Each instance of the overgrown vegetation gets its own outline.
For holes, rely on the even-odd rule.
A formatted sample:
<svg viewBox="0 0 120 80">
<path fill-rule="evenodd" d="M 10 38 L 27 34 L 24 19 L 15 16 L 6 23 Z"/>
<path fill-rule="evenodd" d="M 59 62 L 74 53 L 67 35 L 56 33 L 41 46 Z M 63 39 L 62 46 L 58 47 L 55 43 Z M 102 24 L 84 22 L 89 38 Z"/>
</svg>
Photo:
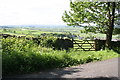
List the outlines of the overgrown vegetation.
<svg viewBox="0 0 120 80">
<path fill-rule="evenodd" d="M 97 51 L 86 52 L 82 51 L 76 51 L 72 49 L 69 52 L 65 53 L 67 52 L 63 50 L 59 51 L 57 50 L 53 50 L 50 48 L 42 47 L 34 43 L 33 41 L 24 39 L 16 38 L 8 38 L 4 39 L 3 37 L 2 42 L 2 50 L 3 48 L 2 54 L 2 58 L 3 64 L 2 62 L 3 71 L 3 75 L 27 73 L 30 72 L 34 72 L 46 69 L 53 68 L 58 68 L 70 66 L 86 63 L 93 61 L 98 61 L 107 59 L 115 57 L 119 56 L 118 55 L 117 53 L 111 50 L 99 51 L 95 52 Z"/>
</svg>

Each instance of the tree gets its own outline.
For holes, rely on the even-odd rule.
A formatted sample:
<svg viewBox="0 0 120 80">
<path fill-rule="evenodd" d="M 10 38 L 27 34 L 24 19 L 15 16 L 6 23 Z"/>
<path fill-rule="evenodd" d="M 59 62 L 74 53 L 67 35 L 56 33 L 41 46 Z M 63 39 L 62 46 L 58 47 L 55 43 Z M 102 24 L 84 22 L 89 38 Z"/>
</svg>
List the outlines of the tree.
<svg viewBox="0 0 120 80">
<path fill-rule="evenodd" d="M 120 2 L 82 2 L 75 0 L 77 1 L 70 1 L 70 9 L 71 7 L 70 11 L 66 12 L 68 11 L 65 11 L 62 17 L 62 20 L 68 24 L 66 25 L 73 26 L 82 26 L 82 24 L 86 23 L 89 25 L 84 26 L 86 31 L 91 32 L 101 32 L 106 34 L 106 45 L 109 49 L 111 47 L 111 43 L 112 35 L 115 23 L 115 22 L 117 23 L 119 23 L 115 21 L 118 21 L 118 18 L 120 15 L 118 12 L 119 8 Z M 90 24 L 95 24 L 94 26 Z"/>
</svg>

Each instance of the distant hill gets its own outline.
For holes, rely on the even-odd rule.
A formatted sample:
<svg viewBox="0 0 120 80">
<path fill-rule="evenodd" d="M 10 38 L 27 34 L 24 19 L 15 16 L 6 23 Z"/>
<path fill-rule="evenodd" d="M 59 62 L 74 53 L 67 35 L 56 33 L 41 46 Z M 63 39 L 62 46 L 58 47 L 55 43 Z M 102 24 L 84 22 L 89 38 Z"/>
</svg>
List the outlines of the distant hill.
<svg viewBox="0 0 120 80">
<path fill-rule="evenodd" d="M 61 25 L 7 25 L 3 26 L 0 26 L 0 28 L 12 28 L 13 26 L 13 28 L 17 27 L 15 28 L 20 27 L 30 27 L 33 28 L 31 27 L 40 28 L 66 28 L 64 27 L 68 28 L 66 27 L 71 27 L 73 26 Z"/>
<path fill-rule="evenodd" d="M 65 25 L 6 25 L 4 26 L 0 26 L 0 28 L 6 28 L 19 27 L 33 27 L 46 28 L 60 28 L 69 27 Z"/>
</svg>

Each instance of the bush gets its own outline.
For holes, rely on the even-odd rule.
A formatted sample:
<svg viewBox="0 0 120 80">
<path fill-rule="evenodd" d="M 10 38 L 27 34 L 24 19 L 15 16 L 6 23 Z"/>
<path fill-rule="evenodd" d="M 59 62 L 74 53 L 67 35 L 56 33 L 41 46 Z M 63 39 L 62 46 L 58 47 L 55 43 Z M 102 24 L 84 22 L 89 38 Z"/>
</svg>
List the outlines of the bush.
<svg viewBox="0 0 120 80">
<path fill-rule="evenodd" d="M 53 48 L 53 46 L 57 38 L 53 36 L 45 36 L 41 37 L 38 37 L 38 38 L 40 42 L 40 44 L 42 47 Z"/>
<path fill-rule="evenodd" d="M 97 61 L 99 60 L 106 59 L 114 57 L 118 56 L 117 55 L 115 52 L 111 51 L 107 52 L 108 51 L 89 52 L 76 51 L 72 49 L 69 53 L 66 53 L 66 51 L 61 51 L 55 50 L 55 51 L 49 48 L 42 47 L 35 44 L 34 43 L 33 41 L 24 39 L 12 38 L 5 38 L 7 39 L 2 39 L 2 49 L 3 47 L 2 55 L 2 59 L 3 63 L 2 64 L 3 72 L 3 76 L 11 74 L 17 74 L 22 73 L 34 72 L 46 69 L 55 68 L 65 67 L 74 65 L 81 64 L 93 61 Z"/>
</svg>

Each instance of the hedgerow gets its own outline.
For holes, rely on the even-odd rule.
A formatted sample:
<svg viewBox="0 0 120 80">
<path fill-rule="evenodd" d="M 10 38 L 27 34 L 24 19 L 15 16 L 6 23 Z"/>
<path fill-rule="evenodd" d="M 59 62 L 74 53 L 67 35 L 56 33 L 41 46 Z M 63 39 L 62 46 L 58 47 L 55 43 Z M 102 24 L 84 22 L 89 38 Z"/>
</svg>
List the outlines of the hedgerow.
<svg viewBox="0 0 120 80">
<path fill-rule="evenodd" d="M 117 57 L 118 56 L 116 52 L 112 51 L 98 51 L 88 52 L 80 51 L 76 51 L 73 49 L 66 53 L 66 51 L 62 50 L 52 50 L 52 49 L 48 47 L 48 48 L 35 44 L 32 40 L 21 39 L 17 38 L 3 38 L 2 41 L 2 67 L 3 75 L 17 74 L 21 74 L 25 73 L 41 71 L 41 70 L 53 68 L 58 68 L 67 67 L 80 64 L 86 63 L 94 61 L 99 61 L 104 59 L 108 59 L 113 57 Z"/>
</svg>

